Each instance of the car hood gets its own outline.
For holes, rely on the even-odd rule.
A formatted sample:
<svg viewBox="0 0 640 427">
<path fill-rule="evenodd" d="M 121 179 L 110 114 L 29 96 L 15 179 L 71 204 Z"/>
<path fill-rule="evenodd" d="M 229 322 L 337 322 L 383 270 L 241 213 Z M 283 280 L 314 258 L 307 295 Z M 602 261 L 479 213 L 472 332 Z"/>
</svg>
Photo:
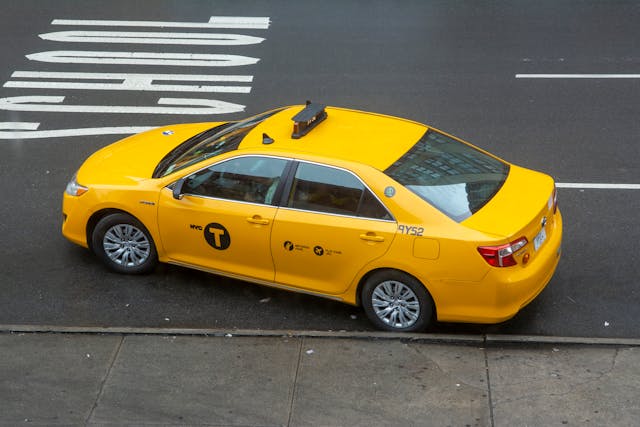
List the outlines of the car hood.
<svg viewBox="0 0 640 427">
<path fill-rule="evenodd" d="M 183 124 L 173 125 L 157 128 L 128 137 L 102 148 L 90 156 L 83 164 L 78 172 L 77 181 L 83 185 L 100 184 L 123 184 L 150 178 L 157 164 L 174 148 L 193 136 L 203 131 L 220 124 L 216 122 L 209 122 L 205 123 Z"/>
<path fill-rule="evenodd" d="M 523 235 L 530 237 L 534 230 L 539 228 L 540 221 L 545 215 L 549 215 L 552 206 L 549 202 L 554 190 L 554 180 L 548 175 L 513 165 L 511 165 L 508 177 L 496 195 L 476 213 L 461 223 L 465 226 L 482 232 L 501 236 L 507 239 L 517 238 Z"/>
</svg>

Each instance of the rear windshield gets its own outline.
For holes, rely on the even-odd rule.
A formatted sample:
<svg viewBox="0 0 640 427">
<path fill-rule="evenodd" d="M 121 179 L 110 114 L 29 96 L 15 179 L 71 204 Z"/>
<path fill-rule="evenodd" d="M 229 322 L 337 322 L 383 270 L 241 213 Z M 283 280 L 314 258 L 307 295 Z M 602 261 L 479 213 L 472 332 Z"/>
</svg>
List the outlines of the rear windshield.
<svg viewBox="0 0 640 427">
<path fill-rule="evenodd" d="M 509 171 L 508 165 L 468 145 L 433 130 L 428 130 L 414 146 L 384 172 L 454 220 L 460 222 L 471 216 L 485 205 L 498 191 L 506 179 Z"/>
</svg>

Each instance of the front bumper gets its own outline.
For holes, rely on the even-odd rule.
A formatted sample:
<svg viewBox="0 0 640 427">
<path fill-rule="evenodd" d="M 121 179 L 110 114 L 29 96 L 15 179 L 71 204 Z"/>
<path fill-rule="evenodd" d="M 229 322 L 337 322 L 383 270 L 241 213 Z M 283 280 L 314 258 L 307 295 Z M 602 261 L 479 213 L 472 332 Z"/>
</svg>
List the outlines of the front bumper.
<svg viewBox="0 0 640 427">
<path fill-rule="evenodd" d="M 62 227 L 62 232 L 63 236 L 72 242 L 88 249 L 86 226 L 90 213 L 84 205 L 81 198 L 88 196 L 90 197 L 90 193 L 86 193 L 80 196 L 73 196 L 63 193 L 62 214 L 63 218 Z"/>
</svg>

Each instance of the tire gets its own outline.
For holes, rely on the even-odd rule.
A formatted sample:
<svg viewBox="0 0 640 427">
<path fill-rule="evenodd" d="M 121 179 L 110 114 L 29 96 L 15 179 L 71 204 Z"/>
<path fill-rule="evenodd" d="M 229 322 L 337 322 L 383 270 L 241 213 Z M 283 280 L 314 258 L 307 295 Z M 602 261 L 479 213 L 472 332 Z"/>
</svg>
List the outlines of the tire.
<svg viewBox="0 0 640 427">
<path fill-rule="evenodd" d="M 115 272 L 127 274 L 142 274 L 152 272 L 158 263 L 157 252 L 152 237 L 142 223 L 130 215 L 123 213 L 115 213 L 104 217 L 95 226 L 91 238 L 94 251 L 107 267 Z"/>
<path fill-rule="evenodd" d="M 424 285 L 411 276 L 397 270 L 381 270 L 367 278 L 362 288 L 361 299 L 364 310 L 371 322 L 379 329 L 398 332 L 412 332 L 425 330 L 433 318 L 434 308 L 433 300 Z"/>
</svg>

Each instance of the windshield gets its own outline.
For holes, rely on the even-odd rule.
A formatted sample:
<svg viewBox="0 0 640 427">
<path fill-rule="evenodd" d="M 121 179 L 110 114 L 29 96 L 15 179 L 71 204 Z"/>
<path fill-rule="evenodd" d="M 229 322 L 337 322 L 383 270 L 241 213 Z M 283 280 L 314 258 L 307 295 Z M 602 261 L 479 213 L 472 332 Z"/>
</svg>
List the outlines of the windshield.
<svg viewBox="0 0 640 427">
<path fill-rule="evenodd" d="M 189 139 L 177 147 L 165 156 L 155 169 L 153 176 L 155 178 L 162 177 L 211 157 L 230 151 L 237 149 L 243 138 L 256 126 L 267 118 L 281 110 L 277 109 L 254 116 L 238 122 L 227 123 L 207 130 Z"/>
<path fill-rule="evenodd" d="M 498 191 L 506 179 L 509 169 L 508 165 L 468 145 L 433 130 L 428 130 L 420 140 L 406 153 L 385 171 L 386 174 L 406 187 L 454 220 L 459 222 L 471 216 L 486 204 Z"/>
</svg>

